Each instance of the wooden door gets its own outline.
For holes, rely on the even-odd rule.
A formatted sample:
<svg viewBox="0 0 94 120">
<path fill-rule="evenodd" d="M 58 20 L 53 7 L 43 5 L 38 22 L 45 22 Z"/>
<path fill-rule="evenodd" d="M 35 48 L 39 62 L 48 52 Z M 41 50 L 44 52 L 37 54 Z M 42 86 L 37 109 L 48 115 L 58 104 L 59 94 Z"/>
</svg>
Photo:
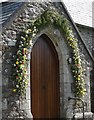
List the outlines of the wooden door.
<svg viewBox="0 0 94 120">
<path fill-rule="evenodd" d="M 47 36 L 43 34 L 43 35 L 39 37 L 32 50 L 31 65 L 31 89 L 32 93 L 31 98 L 32 99 L 31 106 L 31 110 L 34 117 L 35 118 L 59 118 L 60 114 L 60 97 L 59 92 L 60 94 L 59 85 L 59 63 L 57 53 L 51 41 Z"/>
</svg>

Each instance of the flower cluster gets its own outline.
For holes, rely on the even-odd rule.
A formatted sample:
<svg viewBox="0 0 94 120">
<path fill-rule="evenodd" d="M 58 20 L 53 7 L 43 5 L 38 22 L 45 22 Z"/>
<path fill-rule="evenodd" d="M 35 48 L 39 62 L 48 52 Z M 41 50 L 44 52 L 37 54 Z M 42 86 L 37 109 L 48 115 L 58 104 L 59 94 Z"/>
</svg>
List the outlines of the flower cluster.
<svg viewBox="0 0 94 120">
<path fill-rule="evenodd" d="M 78 45 L 77 40 L 75 37 L 74 39 L 73 32 L 69 30 L 67 32 L 66 30 L 67 36 L 66 36 L 68 44 L 71 48 L 72 50 L 72 60 L 73 60 L 71 68 L 72 70 L 74 81 L 74 85 L 75 91 L 74 89 L 75 95 L 75 96 L 80 98 L 84 95 L 86 91 L 85 86 L 85 82 L 83 76 L 83 70 L 81 60 L 79 49 Z"/>
<path fill-rule="evenodd" d="M 31 45 L 31 41 L 30 36 L 31 38 L 30 32 L 31 34 L 31 29 L 27 29 L 25 32 L 24 30 L 20 36 L 20 41 L 18 40 L 19 43 L 18 48 L 16 54 L 16 60 L 14 65 L 15 69 L 14 76 L 14 83 L 15 81 L 14 85 L 13 92 L 18 92 L 20 96 L 21 93 L 21 95 L 25 95 L 26 89 L 27 83 L 28 85 L 27 72 L 27 67 L 28 57 L 29 51 L 28 49 Z"/>
<path fill-rule="evenodd" d="M 73 61 L 71 69 L 72 71 L 74 80 L 75 94 L 76 97 L 82 97 L 85 93 L 84 81 L 83 76 L 83 72 L 81 62 L 80 54 L 79 52 L 78 41 L 74 36 L 73 31 L 69 24 L 69 22 L 65 17 L 61 15 L 55 10 L 48 10 L 44 12 L 39 18 L 34 21 L 35 22 L 30 24 L 33 24 L 26 30 L 25 31 L 23 35 L 21 35 L 19 41 L 20 41 L 19 46 L 17 52 L 17 58 L 15 64 L 14 63 L 15 69 L 15 83 L 16 81 L 15 88 L 13 90 L 14 92 L 18 91 L 19 93 L 23 93 L 25 94 L 26 85 L 27 85 L 26 69 L 27 59 L 28 51 L 28 47 L 31 46 L 30 42 L 35 35 L 42 29 L 48 25 L 52 24 L 54 27 L 58 27 L 59 29 L 65 36 L 67 44 L 70 46 L 72 53 L 72 59 Z M 32 27 L 32 31 L 31 29 Z"/>
</svg>

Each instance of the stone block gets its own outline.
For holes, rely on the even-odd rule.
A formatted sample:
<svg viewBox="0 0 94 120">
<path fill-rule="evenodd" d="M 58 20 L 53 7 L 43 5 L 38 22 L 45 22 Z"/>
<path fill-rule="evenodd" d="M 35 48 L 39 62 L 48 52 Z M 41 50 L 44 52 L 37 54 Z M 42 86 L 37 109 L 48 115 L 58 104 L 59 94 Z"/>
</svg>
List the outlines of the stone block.
<svg viewBox="0 0 94 120">
<path fill-rule="evenodd" d="M 0 58 L 2 58 L 2 49 L 0 52 Z"/>
<path fill-rule="evenodd" d="M 7 109 L 7 99 L 6 98 L 2 100 L 2 109 L 5 110 Z"/>
<path fill-rule="evenodd" d="M 89 119 L 88 120 L 92 118 L 93 117 L 93 113 L 89 112 L 85 112 L 84 115 L 85 115 L 85 119 Z M 83 117 L 83 113 L 76 113 L 75 118 L 78 119 L 82 119 Z"/>
<path fill-rule="evenodd" d="M 63 73 L 65 74 L 69 74 L 69 72 L 68 65 L 64 65 Z"/>
<path fill-rule="evenodd" d="M 30 94 L 31 90 L 30 92 L 30 87 L 27 87 L 26 92 L 26 99 L 29 100 L 31 99 L 31 92 Z"/>
<path fill-rule="evenodd" d="M 0 86 L 2 86 L 2 75 L 0 73 Z"/>
<path fill-rule="evenodd" d="M 64 66 L 62 66 L 64 65 L 60 66 L 60 74 L 64 73 L 63 72 Z"/>
<path fill-rule="evenodd" d="M 2 64 L 2 58 L 0 58 L 0 64 Z"/>
<path fill-rule="evenodd" d="M 23 110 L 27 109 L 31 109 L 31 104 L 30 106 L 31 101 L 30 100 L 26 100 L 21 103 L 20 104 L 20 109 Z"/>
<path fill-rule="evenodd" d="M 2 97 L 2 86 L 0 86 L 0 100 Z"/>
<path fill-rule="evenodd" d="M 67 83 L 64 83 L 64 88 L 65 92 L 71 92 L 71 84 L 69 82 L 65 82 Z"/>
<path fill-rule="evenodd" d="M 8 110 L 6 113 L 6 110 L 2 110 L 2 120 L 8 120 L 7 118 L 7 114 Z"/>
<path fill-rule="evenodd" d="M 2 96 L 3 98 L 10 97 L 12 94 L 12 89 L 7 86 L 2 86 Z"/>
<path fill-rule="evenodd" d="M 0 120 L 2 120 L 2 110 L 0 108 Z"/>
<path fill-rule="evenodd" d="M 26 111 L 27 115 L 28 118 L 32 120 L 33 120 L 33 116 L 31 112 L 31 109 L 27 109 Z"/>
<path fill-rule="evenodd" d="M 0 98 L 0 110 L 2 110 L 2 100 Z"/>
<path fill-rule="evenodd" d="M 0 45 L 0 51 L 2 51 L 2 45 Z"/>
<path fill-rule="evenodd" d="M 7 86 L 8 84 L 8 78 L 5 76 L 3 76 L 2 79 L 2 86 Z"/>
</svg>

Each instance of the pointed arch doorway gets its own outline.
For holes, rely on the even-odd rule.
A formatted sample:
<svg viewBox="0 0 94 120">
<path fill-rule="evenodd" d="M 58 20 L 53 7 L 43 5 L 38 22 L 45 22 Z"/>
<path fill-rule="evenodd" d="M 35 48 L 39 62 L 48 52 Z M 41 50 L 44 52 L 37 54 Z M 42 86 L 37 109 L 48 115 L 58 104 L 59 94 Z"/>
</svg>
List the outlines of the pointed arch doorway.
<svg viewBox="0 0 94 120">
<path fill-rule="evenodd" d="M 60 116 L 60 94 L 59 77 L 59 62 L 57 53 L 54 46 L 49 37 L 44 34 L 38 38 L 36 43 L 34 45 L 32 49 L 31 58 L 31 111 L 33 115 L 34 118 L 59 118 Z"/>
</svg>

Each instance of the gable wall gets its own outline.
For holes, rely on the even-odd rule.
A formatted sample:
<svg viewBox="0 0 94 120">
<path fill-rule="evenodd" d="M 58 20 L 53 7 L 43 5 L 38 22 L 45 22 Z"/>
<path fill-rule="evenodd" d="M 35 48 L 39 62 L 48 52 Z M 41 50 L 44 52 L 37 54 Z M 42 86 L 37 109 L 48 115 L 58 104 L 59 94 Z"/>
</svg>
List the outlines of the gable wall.
<svg viewBox="0 0 94 120">
<path fill-rule="evenodd" d="M 16 51 L 16 46 L 11 47 L 11 45 L 8 45 L 6 50 L 5 48 L 5 51 L 3 56 L 2 71 L 2 81 L 3 85 L 2 88 L 3 92 L 2 96 L 3 102 L 2 108 L 3 118 L 7 118 L 7 117 L 11 118 L 16 117 L 16 118 L 20 116 L 23 117 L 29 116 L 28 117 L 29 119 L 31 115 L 29 114 L 30 108 L 30 104 L 27 104 L 29 103 L 30 103 L 30 93 L 28 93 L 27 98 L 27 103 L 24 107 L 25 100 L 20 105 L 20 103 L 19 99 L 17 95 L 13 95 L 11 92 L 12 88 L 12 79 L 11 77 L 13 73 L 13 67 L 15 60 L 14 62 L 16 55 L 15 57 Z M 21 14 L 21 15 L 16 17 L 13 23 L 3 32 L 2 36 L 2 40 L 8 41 L 13 40 L 11 41 L 15 40 L 16 36 L 18 36 L 19 32 L 24 28 L 29 25 L 29 24 L 28 20 L 30 19 L 32 20 L 40 15 L 45 9 L 51 5 L 53 6 L 53 4 L 51 3 L 43 3 L 41 4 L 35 3 L 31 4 L 28 4 L 27 6 Z M 68 108 L 71 107 L 72 103 L 68 106 L 66 104 L 66 100 L 68 100 L 68 96 L 69 96 L 72 94 L 66 91 L 70 90 L 70 86 L 68 89 L 67 85 L 71 86 L 72 80 L 71 82 L 67 82 L 65 81 L 66 85 L 65 83 L 65 88 L 63 88 L 65 92 L 66 97 L 64 98 L 65 104 L 64 109 L 63 108 L 63 107 L 61 104 L 61 111 L 64 110 L 66 110 L 62 112 L 64 113 L 65 111 L 65 116 L 70 117 L 73 115 L 70 115 L 71 108 Z M 85 74 L 85 79 L 88 80 L 89 80 L 90 75 L 91 62 L 89 60 L 89 56 L 85 61 L 85 57 L 86 56 L 82 57 L 84 62 L 83 64 L 85 69 L 87 69 L 87 72 Z M 87 107 L 86 110 L 85 108 L 86 112 L 88 107 L 88 111 L 91 111 L 90 110 L 90 104 L 88 100 L 90 100 L 90 95 L 89 97 L 90 90 L 89 92 L 90 85 L 89 81 L 87 83 L 86 81 L 87 91 L 87 97 L 86 95 L 85 99 L 87 103 Z M 67 80 L 66 69 L 64 69 L 65 80 L 66 80 Z M 85 53 L 87 54 L 85 50 L 84 51 L 83 46 L 81 46 L 83 51 L 82 51 L 81 55 Z M 62 47 L 63 42 L 61 45 L 60 43 L 62 50 L 61 49 L 62 54 L 63 52 L 65 53 Z M 67 56 L 64 61 L 66 62 L 67 61 L 67 57 L 69 57 L 66 52 L 66 54 Z M 30 92 L 30 87 L 29 85 L 27 90 Z M 58 9 L 61 9 L 61 6 L 58 7 L 58 2 L 57 5 Z M 19 111 L 20 110 L 21 109 L 20 115 L 17 111 Z M 25 109 L 27 112 L 23 112 Z M 61 65 L 61 69 L 63 69 L 62 67 Z M 62 103 L 62 99 L 61 97 L 61 101 Z M 67 77 L 71 77 L 71 74 L 70 76 Z M 62 14 L 64 14 L 63 11 Z M 88 58 L 88 63 L 87 61 Z M 61 82 L 63 79 L 62 77 L 62 79 Z M 14 100 L 15 97 L 15 102 Z M 65 66 L 64 68 L 66 68 Z M 63 74 L 62 72 L 61 74 Z M 27 114 L 28 112 L 28 115 Z"/>
<path fill-rule="evenodd" d="M 81 35 L 86 44 L 88 48 L 91 52 L 94 58 L 94 29 L 92 28 L 79 25 L 76 26 L 78 27 L 80 34 L 81 32 Z M 91 86 L 91 106 L 92 110 L 91 110 L 94 114 L 94 67 L 93 65 L 93 70 L 91 70 L 90 80 Z"/>
</svg>

